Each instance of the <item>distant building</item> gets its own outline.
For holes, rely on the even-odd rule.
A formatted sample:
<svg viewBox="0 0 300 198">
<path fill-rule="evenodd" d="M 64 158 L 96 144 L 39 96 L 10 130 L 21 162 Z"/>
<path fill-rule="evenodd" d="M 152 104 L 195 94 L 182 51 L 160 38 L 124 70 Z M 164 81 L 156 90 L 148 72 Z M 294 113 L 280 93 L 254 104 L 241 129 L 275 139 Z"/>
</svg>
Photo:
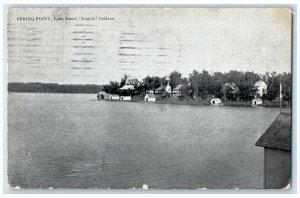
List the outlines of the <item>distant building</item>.
<svg viewBox="0 0 300 198">
<path fill-rule="evenodd" d="M 120 100 L 130 101 L 131 99 L 131 95 L 133 94 L 134 90 L 135 90 L 134 85 L 129 84 L 125 84 L 124 86 L 120 88 L 121 92 Z"/>
<path fill-rule="evenodd" d="M 262 97 L 264 93 L 265 95 L 267 91 L 267 84 L 263 81 L 261 80 L 259 81 L 254 84 L 254 88 L 253 89 L 255 93 L 255 97 Z"/>
<path fill-rule="evenodd" d="M 99 91 L 101 92 L 98 92 L 97 97 L 98 100 L 110 100 L 111 98 L 111 94 L 109 94 L 103 91 Z"/>
<path fill-rule="evenodd" d="M 111 95 L 113 94 L 109 95 L 109 99 L 112 100 L 119 100 L 120 99 L 119 95 Z"/>
<path fill-rule="evenodd" d="M 264 147 L 264 187 L 267 189 L 276 189 L 283 188 L 288 185 L 291 180 L 291 114 L 285 113 L 281 113 L 270 126 L 265 132 L 258 140 L 255 144 L 257 146 Z"/>
<path fill-rule="evenodd" d="M 213 105 L 218 105 L 222 103 L 221 99 L 217 98 L 212 98 L 214 99 L 211 99 L 210 103 Z"/>
<path fill-rule="evenodd" d="M 167 85 L 161 85 L 159 88 L 155 89 L 155 90 L 154 94 L 157 95 L 161 95 L 166 96 L 164 95 L 170 94 L 172 93 L 172 89 L 170 85 L 169 84 L 169 77 L 166 77 Z"/>
<path fill-rule="evenodd" d="M 254 106 L 258 105 L 262 105 L 263 101 L 262 103 L 262 99 L 258 98 L 252 100 L 252 105 L 256 105 Z"/>
<path fill-rule="evenodd" d="M 131 101 L 131 96 L 120 96 L 120 100 L 125 101 Z"/>
<path fill-rule="evenodd" d="M 182 96 L 182 90 L 181 92 L 182 85 L 180 84 L 174 88 L 173 91 L 173 95 L 180 96 Z"/>
<path fill-rule="evenodd" d="M 111 94 L 107 93 L 103 91 L 99 91 L 101 92 L 98 92 L 97 97 L 98 100 L 120 100 L 120 96 L 119 95 Z"/>
<path fill-rule="evenodd" d="M 98 92 L 97 97 L 98 100 L 104 100 L 106 95 L 107 95 L 107 93 L 103 91 L 99 91 L 101 92 Z"/>
<path fill-rule="evenodd" d="M 165 85 L 161 85 L 159 88 L 155 89 L 155 95 L 161 95 L 165 92 L 165 88 L 166 86 Z"/>
<path fill-rule="evenodd" d="M 144 98 L 145 101 L 148 102 L 155 102 L 156 100 L 155 95 L 153 94 L 149 94 L 147 93 Z"/>
<path fill-rule="evenodd" d="M 155 89 L 155 95 L 162 95 L 171 94 L 171 87 L 168 83 L 168 85 L 161 85 L 159 88 Z"/>
</svg>

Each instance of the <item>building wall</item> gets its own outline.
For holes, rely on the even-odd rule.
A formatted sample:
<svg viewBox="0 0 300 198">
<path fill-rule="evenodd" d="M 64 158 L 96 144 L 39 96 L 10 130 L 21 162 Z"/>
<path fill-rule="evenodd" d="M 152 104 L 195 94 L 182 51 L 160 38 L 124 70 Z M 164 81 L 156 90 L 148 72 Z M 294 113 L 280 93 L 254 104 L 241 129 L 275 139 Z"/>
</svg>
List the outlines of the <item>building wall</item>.
<svg viewBox="0 0 300 198">
<path fill-rule="evenodd" d="M 155 102 L 156 99 L 154 98 L 145 97 L 144 100 L 145 101 L 151 102 Z M 147 99 L 148 99 L 148 100 L 147 101 Z"/>
<path fill-rule="evenodd" d="M 265 158 L 265 188 L 270 189 L 278 189 L 283 188 L 290 182 L 291 176 L 291 153 L 292 152 L 279 149 L 264 148 Z"/>
<path fill-rule="evenodd" d="M 119 96 L 110 96 L 110 99 L 113 100 L 119 100 L 120 99 Z"/>
<path fill-rule="evenodd" d="M 130 101 L 131 100 L 131 96 L 121 96 L 121 100 L 128 101 Z"/>
</svg>

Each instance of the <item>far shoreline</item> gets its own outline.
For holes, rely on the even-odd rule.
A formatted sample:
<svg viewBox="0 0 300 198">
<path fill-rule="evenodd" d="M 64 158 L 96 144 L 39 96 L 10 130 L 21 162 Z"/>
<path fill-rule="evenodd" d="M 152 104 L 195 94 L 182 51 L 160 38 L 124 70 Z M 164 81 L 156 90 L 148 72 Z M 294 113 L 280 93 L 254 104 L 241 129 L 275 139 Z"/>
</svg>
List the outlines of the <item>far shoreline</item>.
<svg viewBox="0 0 300 198">
<path fill-rule="evenodd" d="M 182 100 L 184 101 L 175 100 L 169 101 L 171 100 L 160 100 L 153 102 L 145 102 L 144 100 L 140 100 L 134 99 L 130 101 L 110 100 L 97 100 L 96 96 L 90 100 L 95 101 L 116 102 L 142 103 L 157 104 L 183 105 L 196 106 L 217 106 L 238 107 L 254 107 L 275 108 L 279 108 L 279 104 L 271 102 L 272 101 L 265 101 L 262 105 L 254 106 L 251 103 L 251 101 L 238 101 L 240 102 L 234 101 L 222 101 L 222 105 L 211 105 L 209 101 L 193 100 Z M 12 91 L 6 93 L 11 94 L 62 94 L 83 95 L 94 95 L 98 93 L 72 93 L 52 92 L 10 92 Z M 291 109 L 291 105 L 287 106 L 283 105 L 281 109 Z"/>
</svg>

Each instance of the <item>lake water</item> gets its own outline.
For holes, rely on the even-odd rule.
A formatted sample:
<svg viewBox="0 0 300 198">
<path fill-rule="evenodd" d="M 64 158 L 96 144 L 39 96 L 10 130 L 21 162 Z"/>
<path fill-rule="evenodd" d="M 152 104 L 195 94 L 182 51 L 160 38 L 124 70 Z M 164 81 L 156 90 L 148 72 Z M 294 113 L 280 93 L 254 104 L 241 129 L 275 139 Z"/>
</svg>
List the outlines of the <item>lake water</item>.
<svg viewBox="0 0 300 198">
<path fill-rule="evenodd" d="M 11 184 L 23 187 L 44 188 L 50 187 L 59 188 L 63 187 L 74 188 L 141 188 L 143 184 L 147 184 L 149 188 L 263 188 L 263 149 L 254 145 L 256 141 L 268 127 L 278 114 L 279 109 L 257 108 L 173 105 L 146 103 L 96 101 L 96 95 L 80 94 L 49 94 L 9 93 L 8 98 L 8 150 L 9 154 L 8 171 Z"/>
</svg>

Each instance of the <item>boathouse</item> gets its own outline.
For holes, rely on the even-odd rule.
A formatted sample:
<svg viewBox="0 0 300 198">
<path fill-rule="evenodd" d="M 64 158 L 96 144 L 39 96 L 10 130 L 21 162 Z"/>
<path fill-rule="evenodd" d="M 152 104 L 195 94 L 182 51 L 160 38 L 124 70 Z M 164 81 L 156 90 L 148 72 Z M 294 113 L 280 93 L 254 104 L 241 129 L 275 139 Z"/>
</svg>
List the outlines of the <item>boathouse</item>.
<svg viewBox="0 0 300 198">
<path fill-rule="evenodd" d="M 112 100 L 119 100 L 120 99 L 119 95 L 113 95 L 111 94 L 109 99 Z"/>
<path fill-rule="evenodd" d="M 262 105 L 263 103 L 262 99 L 258 98 L 256 98 L 252 100 L 252 105 L 256 106 L 257 105 Z"/>
<path fill-rule="evenodd" d="M 97 97 L 98 100 L 110 100 L 111 98 L 111 94 L 109 94 L 103 91 L 99 91 L 101 92 L 98 92 Z"/>
<path fill-rule="evenodd" d="M 106 94 L 105 92 L 101 91 L 99 93 L 98 91 L 97 98 L 99 100 L 104 100 L 104 98 Z"/>
<path fill-rule="evenodd" d="M 290 183 L 291 179 L 291 113 L 281 113 L 270 126 L 265 132 L 258 140 L 255 145 L 260 147 L 264 147 L 264 188 L 269 189 L 280 189 L 286 187 Z"/>
<path fill-rule="evenodd" d="M 156 100 L 155 95 L 153 94 L 149 94 L 147 93 L 144 98 L 144 101 L 149 102 L 155 102 Z"/>
<path fill-rule="evenodd" d="M 213 105 L 218 105 L 222 103 L 221 99 L 217 98 L 212 98 L 214 99 L 211 99 L 210 103 Z"/>
</svg>

